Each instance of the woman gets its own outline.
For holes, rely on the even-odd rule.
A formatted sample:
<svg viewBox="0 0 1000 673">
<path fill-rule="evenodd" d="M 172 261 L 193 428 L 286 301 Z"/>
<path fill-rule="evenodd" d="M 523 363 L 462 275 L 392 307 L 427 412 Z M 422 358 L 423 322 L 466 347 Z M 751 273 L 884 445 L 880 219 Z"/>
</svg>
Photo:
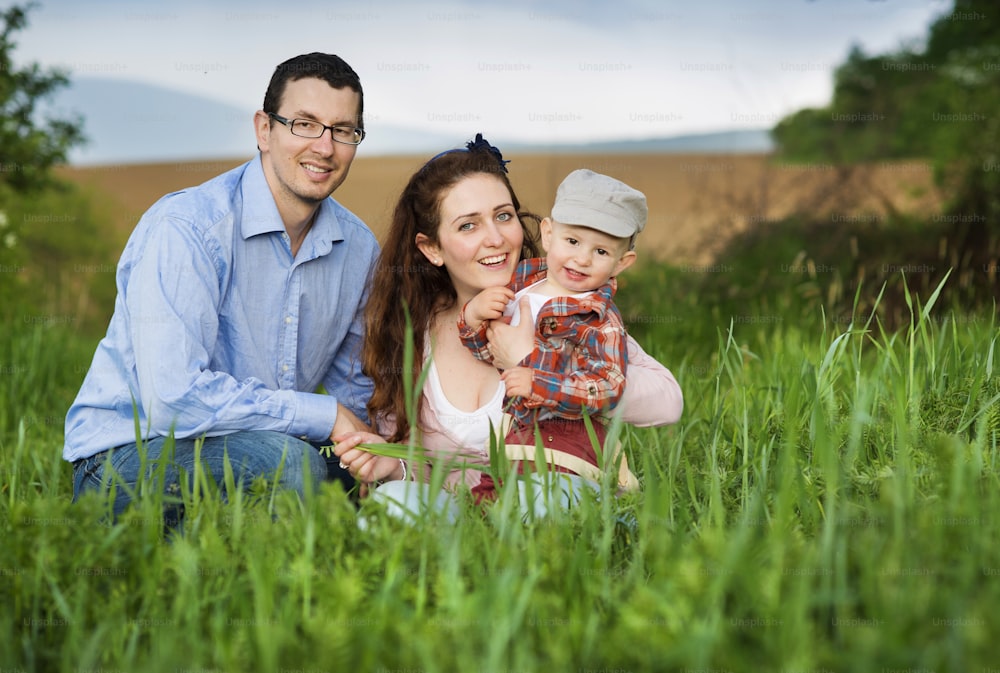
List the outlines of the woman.
<svg viewBox="0 0 1000 673">
<path fill-rule="evenodd" d="M 434 456 L 488 464 L 487 449 L 491 426 L 500 427 L 504 390 L 497 368 L 474 357 L 459 341 L 457 318 L 463 305 L 484 288 L 507 284 L 521 256 L 537 256 L 536 244 L 525 223 L 538 218 L 522 212 L 499 151 L 479 136 L 463 150 L 450 150 L 434 157 L 412 176 L 399 198 L 375 273 L 367 309 L 363 365 L 376 387 L 368 406 L 369 416 L 388 442 L 405 442 L 414 434 L 416 442 Z M 427 489 L 394 482 L 405 481 L 427 482 L 431 466 L 380 457 L 356 448 L 358 443 L 386 441 L 369 433 L 354 433 L 336 437 L 335 452 L 353 476 L 365 484 L 388 481 L 375 492 L 382 498 L 401 500 L 409 510 L 433 497 L 440 507 L 453 508 L 454 502 L 447 493 L 430 494 Z M 625 422 L 645 426 L 673 423 L 679 418 L 683 404 L 680 388 L 669 371 L 642 351 L 636 342 L 629 337 L 627 385 L 621 405 Z M 533 332 L 529 323 L 524 330 L 495 324 L 488 333 L 496 363 L 512 367 L 533 348 Z M 413 381 L 427 368 L 427 379 L 418 402 L 417 427 L 411 427 L 407 416 L 404 383 L 404 343 L 411 328 L 414 346 Z M 451 471 L 445 480 L 446 492 L 477 488 L 484 474 L 469 469 Z M 577 476 L 572 488 L 584 481 Z"/>
</svg>

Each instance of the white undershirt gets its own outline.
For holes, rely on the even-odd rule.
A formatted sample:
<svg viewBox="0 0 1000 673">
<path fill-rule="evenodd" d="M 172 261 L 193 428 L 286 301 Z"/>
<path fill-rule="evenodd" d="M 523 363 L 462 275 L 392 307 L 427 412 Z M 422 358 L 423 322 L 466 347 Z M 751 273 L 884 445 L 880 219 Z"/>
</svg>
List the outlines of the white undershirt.
<svg viewBox="0 0 1000 673">
<path fill-rule="evenodd" d="M 437 413 L 437 418 L 441 426 L 449 431 L 460 446 L 482 452 L 489 442 L 491 421 L 494 427 L 500 427 L 502 417 L 505 388 L 501 380 L 491 399 L 474 411 L 469 412 L 459 409 L 452 404 L 445 394 L 437 368 L 431 358 L 425 387 L 425 391 Z M 542 279 L 518 292 L 513 301 L 509 303 L 503 315 L 511 317 L 511 325 L 516 326 L 519 322 L 518 300 L 524 295 L 528 295 L 531 303 L 532 321 L 535 321 L 540 310 L 552 297 L 531 290 L 546 280 Z M 590 291 L 572 296 L 580 298 L 588 296 Z"/>
<path fill-rule="evenodd" d="M 537 321 L 537 317 L 542 307 L 553 297 L 537 292 L 533 291 L 537 286 L 545 282 L 546 279 L 541 279 L 517 292 L 513 300 L 509 302 L 504 311 L 504 316 L 511 317 L 510 326 L 516 326 L 520 323 L 519 301 L 521 297 L 527 295 L 529 298 L 533 323 Z M 580 299 L 589 296 L 592 292 L 577 293 L 569 296 Z"/>
<path fill-rule="evenodd" d="M 474 411 L 467 412 L 457 408 L 449 401 L 444 392 L 437 369 L 433 361 L 430 361 L 425 391 L 437 412 L 437 418 L 441 426 L 449 431 L 463 448 L 482 452 L 488 445 L 491 421 L 494 427 L 500 427 L 505 389 L 503 382 L 499 382 L 496 390 L 491 399 Z"/>
</svg>

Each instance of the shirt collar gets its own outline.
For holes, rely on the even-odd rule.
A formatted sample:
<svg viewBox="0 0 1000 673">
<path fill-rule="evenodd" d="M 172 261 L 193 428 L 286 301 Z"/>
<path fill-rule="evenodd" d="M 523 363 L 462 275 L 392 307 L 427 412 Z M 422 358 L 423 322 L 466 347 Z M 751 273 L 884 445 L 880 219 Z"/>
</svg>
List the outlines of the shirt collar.
<svg viewBox="0 0 1000 673">
<path fill-rule="evenodd" d="M 241 234 L 245 240 L 257 235 L 275 232 L 284 233 L 284 226 L 263 171 L 261 156 L 259 153 L 256 158 L 249 162 L 242 180 L 243 215 L 241 219 Z M 329 197 L 320 204 L 313 225 L 307 235 L 306 240 L 332 242 L 344 240 L 343 230 L 336 211 L 336 203 Z"/>
</svg>

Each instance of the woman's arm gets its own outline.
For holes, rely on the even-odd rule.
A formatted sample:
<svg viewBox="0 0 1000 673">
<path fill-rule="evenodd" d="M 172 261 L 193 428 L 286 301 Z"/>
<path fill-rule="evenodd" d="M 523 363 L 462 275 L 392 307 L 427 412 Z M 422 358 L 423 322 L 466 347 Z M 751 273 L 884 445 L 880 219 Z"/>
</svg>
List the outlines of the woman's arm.
<svg viewBox="0 0 1000 673">
<path fill-rule="evenodd" d="M 624 394 L 615 413 L 621 413 L 625 422 L 642 427 L 660 426 L 675 423 L 679 420 L 683 409 L 683 397 L 681 389 L 672 373 L 655 359 L 646 353 L 630 334 L 627 339 L 628 367 L 626 373 L 626 382 Z"/>
</svg>

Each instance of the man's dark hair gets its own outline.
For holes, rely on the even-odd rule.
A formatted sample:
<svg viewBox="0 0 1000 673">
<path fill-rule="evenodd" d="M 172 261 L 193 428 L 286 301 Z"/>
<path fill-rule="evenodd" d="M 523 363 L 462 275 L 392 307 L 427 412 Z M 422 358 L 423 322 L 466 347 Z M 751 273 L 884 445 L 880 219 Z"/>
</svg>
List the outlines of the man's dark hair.
<svg viewBox="0 0 1000 673">
<path fill-rule="evenodd" d="M 321 79 L 332 87 L 338 89 L 349 88 L 359 94 L 358 116 L 355 124 L 363 129 L 363 92 L 359 77 L 349 64 L 336 55 L 314 52 L 291 58 L 276 67 L 266 91 L 262 108 L 265 113 L 277 113 L 288 82 L 310 77 Z"/>
</svg>

